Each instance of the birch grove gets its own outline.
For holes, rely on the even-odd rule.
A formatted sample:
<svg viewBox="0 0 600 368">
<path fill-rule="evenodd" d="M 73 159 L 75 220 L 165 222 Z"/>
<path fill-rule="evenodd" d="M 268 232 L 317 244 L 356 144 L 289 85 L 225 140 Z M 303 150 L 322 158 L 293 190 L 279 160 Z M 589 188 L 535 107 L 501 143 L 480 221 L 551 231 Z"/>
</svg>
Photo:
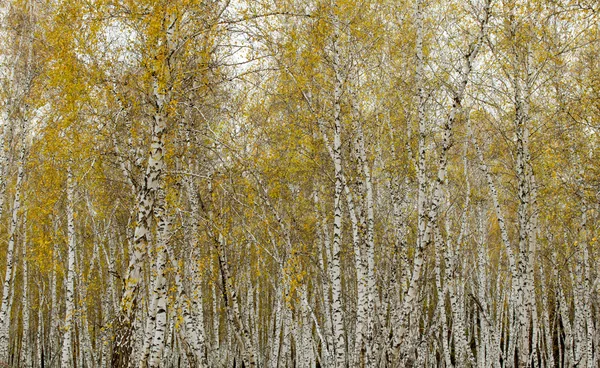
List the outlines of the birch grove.
<svg viewBox="0 0 600 368">
<path fill-rule="evenodd" d="M 277 0 L 7 0 L 0 2 L 0 276 L 0 367 L 200 367 L 340 368 L 353 367 L 490 367 L 499 368 L 600 367 L 600 6 L 596 1 L 484 0 Z"/>
</svg>

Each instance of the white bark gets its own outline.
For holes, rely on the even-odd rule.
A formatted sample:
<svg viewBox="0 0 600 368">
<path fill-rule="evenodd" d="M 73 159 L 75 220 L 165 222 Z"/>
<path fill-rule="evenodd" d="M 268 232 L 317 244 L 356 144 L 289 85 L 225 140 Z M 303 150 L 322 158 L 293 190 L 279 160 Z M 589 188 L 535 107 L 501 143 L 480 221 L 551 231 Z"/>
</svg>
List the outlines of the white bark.
<svg viewBox="0 0 600 368">
<path fill-rule="evenodd" d="M 446 180 L 447 160 L 447 153 L 450 147 L 452 128 L 458 114 L 462 108 L 461 105 L 473 66 L 474 61 L 478 54 L 487 31 L 487 24 L 489 20 L 491 0 L 485 2 L 479 31 L 476 38 L 470 45 L 464 56 L 463 64 L 459 76 L 459 80 L 453 93 L 453 101 L 448 117 L 445 121 L 442 142 L 442 150 L 440 154 L 439 165 L 436 182 L 434 184 L 432 201 L 427 218 L 429 225 L 425 225 L 423 209 L 419 215 L 422 219 L 419 232 L 419 236 L 416 247 L 412 273 L 408 290 L 406 291 L 401 314 L 401 326 L 399 326 L 399 339 L 404 340 L 405 326 L 410 311 L 415 309 L 414 304 L 416 300 L 417 286 L 421 276 L 421 268 L 424 262 L 422 253 L 426 245 L 432 241 L 432 232 L 435 233 L 442 194 L 442 188 Z M 422 42 L 417 36 L 417 64 L 421 64 L 418 59 L 422 57 Z M 422 4 L 418 2 L 417 17 L 417 23 L 422 23 Z M 414 329 L 412 334 L 407 340 L 412 342 L 416 338 Z M 395 344 L 398 349 L 399 344 L 397 339 Z M 421 169 L 418 164 L 418 177 Z M 423 27 L 417 25 L 417 29 Z M 419 94 L 424 93 L 420 89 Z M 424 101 L 422 96 L 420 100 Z M 423 115 L 420 119 L 424 119 Z"/>
<path fill-rule="evenodd" d="M 194 350 L 201 368 L 208 367 L 207 353 L 206 332 L 204 324 L 204 310 L 202 302 L 201 277 L 198 262 L 200 258 L 200 252 L 197 238 L 199 234 L 198 224 L 199 208 L 199 200 L 195 181 L 192 178 L 187 184 L 188 197 L 190 201 L 191 211 L 192 232 L 189 238 L 191 238 L 190 244 L 192 257 L 191 266 L 191 296 L 188 298 L 187 294 L 182 294 L 184 291 L 183 287 L 180 288 L 180 294 L 183 305 L 184 321 Z"/>
<path fill-rule="evenodd" d="M 550 321 L 549 315 L 549 311 L 556 306 L 554 305 L 550 305 L 548 298 L 548 291 L 546 285 L 545 277 L 542 275 L 540 278 L 541 289 L 542 299 L 542 308 L 541 306 L 542 314 L 542 318 L 544 337 L 544 342 L 546 358 L 545 362 L 547 366 L 551 367 L 555 367 L 555 361 L 553 341 L 552 331 Z"/>
<path fill-rule="evenodd" d="M 236 328 L 237 337 L 240 341 L 243 349 L 243 355 L 245 363 L 252 368 L 257 366 L 256 352 L 252 344 L 252 340 L 249 332 L 241 317 L 240 312 L 237 292 L 224 252 L 225 240 L 222 234 L 219 234 L 217 239 L 213 239 L 217 245 L 218 258 L 223 286 L 223 294 L 228 318 L 232 327 Z"/>
<path fill-rule="evenodd" d="M 364 275 L 364 288 L 366 303 L 366 324 L 364 332 L 366 356 L 364 364 L 368 367 L 373 365 L 374 354 L 379 350 L 374 345 L 376 342 L 373 337 L 375 302 L 377 292 L 376 288 L 375 269 L 374 212 L 373 191 L 373 187 L 371 171 L 367 158 L 367 152 L 365 146 L 365 140 L 359 114 L 356 107 L 354 107 L 353 121 L 354 131 L 356 138 L 355 146 L 358 163 L 358 168 L 363 178 L 360 182 L 359 188 L 362 198 L 361 228 L 367 227 L 363 230 L 361 251 Z M 353 101 L 353 106 L 357 101 Z"/>
<path fill-rule="evenodd" d="M 162 356 L 165 345 L 165 331 L 167 323 L 167 285 L 165 273 L 166 269 L 168 240 L 169 234 L 170 221 L 166 213 L 164 194 L 163 190 L 159 189 L 157 195 L 157 202 L 155 208 L 156 217 L 158 218 L 158 227 L 157 225 L 158 240 L 156 250 L 157 254 L 156 267 L 156 278 L 153 292 L 153 300 L 156 300 L 155 324 L 152 343 L 150 347 L 150 353 L 149 368 L 160 367 L 162 363 Z"/>
<path fill-rule="evenodd" d="M 321 213 L 319 198 L 319 191 L 315 190 L 313 194 L 317 216 L 316 232 L 319 246 L 318 253 L 318 259 L 321 272 L 322 304 L 324 319 L 324 338 L 321 339 L 322 348 L 321 365 L 328 368 L 334 366 L 334 358 L 332 351 L 334 345 L 333 340 L 333 331 L 332 316 L 330 298 L 330 280 L 332 279 L 330 263 L 331 249 L 331 243 L 329 233 L 325 221 L 325 216 Z"/>
<path fill-rule="evenodd" d="M 157 267 L 158 259 L 157 246 L 150 245 L 150 253 L 153 258 L 152 264 L 150 268 L 150 293 L 145 322 L 143 342 L 138 359 L 138 368 L 146 368 L 148 364 L 148 360 L 150 356 L 150 348 L 154 337 L 156 322 L 156 317 L 158 298 L 158 294 L 156 291 L 156 283 L 158 279 L 158 275 Z"/>
<path fill-rule="evenodd" d="M 279 286 L 275 291 L 275 305 L 272 319 L 274 328 L 273 328 L 273 333 L 270 342 L 271 347 L 269 363 L 271 368 L 276 368 L 279 366 L 280 354 L 280 348 L 282 325 L 282 319 L 283 299 L 283 293 L 281 289 L 282 286 Z"/>
<path fill-rule="evenodd" d="M 11 299 L 13 283 L 14 252 L 21 201 L 21 193 L 25 172 L 24 174 L 25 156 L 26 151 L 25 142 L 25 121 L 23 121 L 22 128 L 21 145 L 17 173 L 17 180 L 15 188 L 15 193 L 10 224 L 8 246 L 6 258 L 6 268 L 3 286 L 2 301 L 0 308 L 0 362 L 8 362 L 9 352 L 9 334 L 11 327 Z"/>
<path fill-rule="evenodd" d="M 23 218 L 23 251 L 22 255 L 23 269 L 23 280 L 22 303 L 23 325 L 22 358 L 24 367 L 29 368 L 32 366 L 32 350 L 33 352 L 30 326 L 30 305 L 29 301 L 30 297 L 29 286 L 29 270 L 28 265 L 29 261 L 28 257 L 27 226 L 27 217 L 26 214 Z"/>
<path fill-rule="evenodd" d="M 342 290 L 341 269 L 340 265 L 341 259 L 342 229 L 342 193 L 343 189 L 342 176 L 342 157 L 341 134 L 342 125 L 341 116 L 341 101 L 343 81 L 340 69 L 339 42 L 338 20 L 334 20 L 334 38 L 332 43 L 333 55 L 333 65 L 335 72 L 334 80 L 333 113 L 334 126 L 333 145 L 334 175 L 335 179 L 334 202 L 333 240 L 332 249 L 331 267 L 332 285 L 332 308 L 335 354 L 336 368 L 342 368 L 347 365 L 346 346 L 344 323 L 344 313 L 342 307 Z"/>
<path fill-rule="evenodd" d="M 452 368 L 453 366 L 451 361 L 450 348 L 448 341 L 449 337 L 449 331 L 447 319 L 445 299 L 446 289 L 442 285 L 440 258 L 440 252 L 436 252 L 435 272 L 436 286 L 438 297 L 438 306 L 441 328 L 442 351 L 444 362 L 446 368 Z"/>
<path fill-rule="evenodd" d="M 158 77 L 158 73 L 164 73 L 163 69 L 155 72 L 152 79 L 153 87 L 154 108 L 152 126 L 152 140 L 145 175 L 138 197 L 136 211 L 136 225 L 133 237 L 133 249 L 130 249 L 129 260 L 123 295 L 121 299 L 115 339 L 115 348 L 112 355 L 112 366 L 128 366 L 133 346 L 134 321 L 139 297 L 139 285 L 142 278 L 142 266 L 147 253 L 147 246 L 150 238 L 152 212 L 154 208 L 156 191 L 159 189 L 161 177 L 164 169 L 164 136 L 167 126 L 167 109 L 170 97 Z M 173 47 L 171 37 L 174 30 L 176 18 L 172 15 L 165 15 L 166 35 L 159 42 L 158 49 Z M 168 61 L 164 60 L 163 65 Z"/>
<path fill-rule="evenodd" d="M 67 216 L 68 238 L 67 275 L 65 305 L 66 305 L 63 332 L 61 355 L 61 365 L 67 367 L 74 366 L 73 357 L 73 352 L 72 333 L 74 326 L 75 302 L 75 292 L 74 288 L 75 278 L 75 256 L 76 248 L 74 216 L 74 199 L 75 185 L 70 164 L 67 171 Z"/>
</svg>

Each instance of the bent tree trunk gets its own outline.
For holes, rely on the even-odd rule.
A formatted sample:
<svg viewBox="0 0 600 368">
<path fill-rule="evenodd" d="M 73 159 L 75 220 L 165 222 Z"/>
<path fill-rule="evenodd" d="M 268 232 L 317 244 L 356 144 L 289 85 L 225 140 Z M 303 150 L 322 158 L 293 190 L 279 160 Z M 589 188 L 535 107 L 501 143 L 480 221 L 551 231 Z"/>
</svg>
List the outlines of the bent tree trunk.
<svg viewBox="0 0 600 368">
<path fill-rule="evenodd" d="M 170 100 L 165 84 L 168 77 L 168 61 L 163 54 L 155 67 L 152 74 L 154 108 L 152 124 L 152 133 L 150 150 L 145 174 L 138 198 L 136 222 L 130 254 L 129 264 L 125 280 L 124 290 L 116 323 L 114 345 L 111 363 L 113 367 L 127 367 L 132 353 L 135 314 L 137 309 L 139 285 L 142 278 L 142 268 L 151 232 L 152 215 L 155 203 L 155 195 L 160 186 L 160 180 L 164 167 L 164 134 L 166 130 L 167 108 Z M 170 40 L 175 23 L 175 18 L 164 15 L 167 24 L 165 31 L 166 35 L 159 37 L 159 49 L 172 47 Z"/>
</svg>

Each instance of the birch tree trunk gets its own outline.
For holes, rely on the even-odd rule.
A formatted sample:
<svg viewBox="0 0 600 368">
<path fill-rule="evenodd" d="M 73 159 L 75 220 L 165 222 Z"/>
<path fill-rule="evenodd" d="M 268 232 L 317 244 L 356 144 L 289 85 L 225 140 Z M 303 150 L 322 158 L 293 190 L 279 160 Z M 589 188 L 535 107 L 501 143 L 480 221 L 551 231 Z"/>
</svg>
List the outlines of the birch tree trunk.
<svg viewBox="0 0 600 368">
<path fill-rule="evenodd" d="M 413 269 L 409 286 L 406 292 L 401 309 L 401 326 L 398 327 L 400 339 L 403 340 L 410 311 L 416 309 L 414 304 L 417 300 L 417 284 L 421 276 L 421 268 L 424 261 L 421 254 L 425 248 L 432 240 L 435 235 L 442 196 L 443 186 L 446 181 L 447 163 L 447 154 L 451 144 L 452 128 L 459 113 L 462 109 L 461 105 L 473 66 L 487 32 L 487 27 L 491 10 L 491 0 L 487 0 L 484 5 L 479 31 L 476 37 L 470 44 L 464 55 L 456 88 L 453 92 L 452 106 L 443 127 L 442 148 L 439 158 L 439 165 L 436 180 L 433 185 L 431 204 L 427 216 L 428 226 L 424 225 L 424 214 L 418 214 L 422 217 L 421 230 L 425 226 L 424 230 L 418 232 L 423 235 L 420 242 L 418 239 L 413 264 Z M 422 24 L 422 18 L 421 3 L 418 3 L 417 16 L 417 23 Z M 422 52 L 422 43 L 417 35 L 417 60 Z M 408 341 L 415 341 L 417 329 L 413 329 L 409 334 Z M 408 356 L 408 351 L 400 352 L 398 342 L 395 348 L 405 360 Z M 418 167 L 418 176 L 421 169 Z M 418 24 L 417 29 L 422 28 Z M 425 100 L 420 96 L 421 101 Z"/>
<path fill-rule="evenodd" d="M 158 266 L 158 259 L 157 246 L 150 245 L 149 253 L 153 259 L 153 261 L 150 267 L 150 292 L 145 321 L 143 344 L 140 350 L 140 354 L 138 358 L 138 368 L 146 368 L 148 364 L 148 360 L 150 356 L 150 349 L 154 336 L 156 324 L 156 317 L 158 298 L 158 293 L 156 293 L 156 284 L 158 277 L 157 264 Z"/>
<path fill-rule="evenodd" d="M 10 92 L 14 92 L 17 88 L 15 77 L 15 73 L 16 65 L 14 61 L 19 59 L 9 53 L 11 32 L 8 32 L 9 27 L 10 3 L 6 2 L 0 6 L 0 26 L 4 30 L 0 35 L 0 45 L 5 47 L 0 53 L 0 70 L 1 82 L 6 83 Z M 13 126 L 10 114 L 13 107 L 13 98 L 9 94 L 9 97 L 4 99 L 0 109 L 0 124 L 2 131 L 0 134 L 0 218 L 3 214 L 6 191 L 6 181 L 8 170 L 8 151 L 5 146 L 6 144 L 6 138 L 10 136 Z M 21 43 L 23 37 L 19 37 L 18 42 Z M 0 355 L 0 361 L 5 358 Z"/>
<path fill-rule="evenodd" d="M 252 344 L 252 340 L 250 334 L 241 317 L 240 312 L 237 293 L 237 289 L 233 283 L 233 279 L 230 272 L 229 267 L 224 254 L 224 250 L 225 240 L 222 234 L 219 234 L 217 239 L 215 239 L 217 247 L 218 257 L 223 287 L 223 295 L 228 316 L 232 327 L 236 328 L 243 350 L 244 362 L 250 367 L 257 367 L 257 362 L 256 353 Z"/>
<path fill-rule="evenodd" d="M 400 308 L 398 321 L 399 325 L 394 328 L 398 331 L 394 334 L 394 340 L 393 344 L 396 351 L 395 355 L 403 354 L 401 344 L 405 339 L 405 332 L 408 314 L 412 308 L 417 296 L 417 289 L 422 267 L 424 262 L 423 253 L 425 246 L 425 235 L 427 223 L 427 218 L 425 206 L 426 196 L 426 185 L 425 148 L 426 128 L 424 78 L 423 31 L 423 18 L 424 16 L 423 1 L 418 0 L 415 17 L 416 19 L 416 41 L 415 45 L 416 61 L 416 85 L 418 101 L 417 106 L 418 135 L 417 172 L 417 184 L 418 188 L 417 197 L 417 235 L 416 246 L 413 261 L 413 268 L 409 280 L 408 288 L 405 290 L 401 308 Z"/>
<path fill-rule="evenodd" d="M 152 139 L 144 180 L 138 196 L 136 222 L 127 273 L 117 321 L 112 358 L 112 367 L 123 367 L 128 366 L 133 347 L 132 340 L 134 330 L 133 323 L 135 317 L 138 301 L 139 285 L 142 278 L 142 266 L 146 255 L 151 229 L 151 220 L 155 202 L 155 194 L 159 187 L 162 173 L 164 169 L 164 136 L 167 126 L 167 109 L 170 99 L 165 86 L 165 69 L 168 69 L 167 62 L 162 55 L 162 67 L 154 71 L 152 79 L 154 104 L 152 127 Z M 169 15 L 165 13 L 164 18 L 166 25 L 165 36 L 160 38 L 158 47 L 170 50 L 173 46 L 171 37 L 174 30 L 176 19 L 174 15 Z"/>
<path fill-rule="evenodd" d="M 332 287 L 332 309 L 336 367 L 341 368 L 345 367 L 347 363 L 346 350 L 346 344 L 344 328 L 344 313 L 342 307 L 342 285 L 340 264 L 342 239 L 342 193 L 343 189 L 342 176 L 342 156 L 341 133 L 342 125 L 341 118 L 341 101 L 343 82 L 343 78 L 340 71 L 339 40 L 338 19 L 334 20 L 334 33 L 332 41 L 334 76 L 333 117 L 334 122 L 333 145 L 334 176 L 335 180 L 334 203 L 333 238 L 331 265 Z"/>
<path fill-rule="evenodd" d="M 319 265 L 322 271 L 322 293 L 325 325 L 324 341 L 322 341 L 323 351 L 321 364 L 327 368 L 334 367 L 335 361 L 332 352 L 334 345 L 332 313 L 330 300 L 331 282 L 333 278 L 330 262 L 331 252 L 331 244 L 330 235 L 326 225 L 325 218 L 320 208 L 319 197 L 319 191 L 315 190 L 313 195 L 317 214 L 318 222 L 316 229 L 317 235 L 319 242 Z"/>
<path fill-rule="evenodd" d="M 21 137 L 21 145 L 18 163 L 17 176 L 9 233 L 8 246 L 6 260 L 6 271 L 3 285 L 2 302 L 0 308 L 0 362 L 9 362 L 9 335 L 11 328 L 11 299 L 13 287 L 13 272 L 14 252 L 21 201 L 21 192 L 25 173 L 24 171 L 26 147 L 25 146 L 25 122 L 23 119 Z"/>
<path fill-rule="evenodd" d="M 28 230 L 27 225 L 27 215 L 23 215 L 23 238 L 22 242 L 23 246 L 22 260 L 23 264 L 23 274 L 22 309 L 23 327 L 22 350 L 22 359 L 24 367 L 28 368 L 32 367 L 33 339 L 31 338 L 30 317 L 30 306 L 29 299 L 30 301 L 29 280 L 29 267 L 27 234 Z"/>
<path fill-rule="evenodd" d="M 196 181 L 192 178 L 187 183 L 186 189 L 190 200 L 192 229 L 191 235 L 189 235 L 192 256 L 191 267 L 191 286 L 192 288 L 190 296 L 180 293 L 183 304 L 185 325 L 191 340 L 191 342 L 201 368 L 208 367 L 207 346 L 206 332 L 204 324 L 204 309 L 202 301 L 201 278 L 200 271 L 198 265 L 200 255 L 199 244 L 197 240 L 199 235 L 198 221 L 200 204 L 197 190 Z M 190 159 L 188 161 L 188 166 L 192 167 Z M 185 292 L 182 285 L 181 291 Z"/>
<path fill-rule="evenodd" d="M 152 343 L 150 349 L 150 353 L 149 368 L 160 367 L 162 363 L 162 356 L 165 345 L 165 331 L 167 323 L 167 282 L 165 274 L 167 258 L 167 252 L 170 222 L 167 216 L 165 206 L 165 196 L 163 188 L 159 188 L 157 194 L 155 209 L 156 216 L 158 219 L 157 232 L 158 236 L 157 249 L 156 248 L 157 256 L 156 278 L 153 292 L 153 300 L 156 300 L 155 325 Z"/>
<path fill-rule="evenodd" d="M 66 304 L 63 332 L 61 355 L 61 365 L 67 367 L 74 366 L 73 357 L 73 348 L 72 337 L 74 326 L 75 302 L 75 262 L 76 244 L 75 235 L 74 212 L 74 197 L 75 185 L 70 162 L 67 171 L 67 216 L 68 238 L 68 257 L 67 266 L 66 295 L 65 306 Z"/>
</svg>

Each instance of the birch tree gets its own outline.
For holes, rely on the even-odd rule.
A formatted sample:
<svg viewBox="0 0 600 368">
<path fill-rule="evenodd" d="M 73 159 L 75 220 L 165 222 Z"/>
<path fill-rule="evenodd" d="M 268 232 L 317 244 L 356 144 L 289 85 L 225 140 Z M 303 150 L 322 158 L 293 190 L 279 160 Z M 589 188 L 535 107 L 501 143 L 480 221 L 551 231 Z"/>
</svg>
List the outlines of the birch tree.
<svg viewBox="0 0 600 368">
<path fill-rule="evenodd" d="M 599 128 L 598 6 L 594 2 L 492 1 L 289 0 L 279 1 L 27 1 L 7 0 L 0 5 L 0 259 L 4 276 L 0 309 L 0 357 L 7 366 L 48 367 L 355 367 L 433 366 L 440 367 L 597 367 L 599 360 L 598 318 Z"/>
</svg>

